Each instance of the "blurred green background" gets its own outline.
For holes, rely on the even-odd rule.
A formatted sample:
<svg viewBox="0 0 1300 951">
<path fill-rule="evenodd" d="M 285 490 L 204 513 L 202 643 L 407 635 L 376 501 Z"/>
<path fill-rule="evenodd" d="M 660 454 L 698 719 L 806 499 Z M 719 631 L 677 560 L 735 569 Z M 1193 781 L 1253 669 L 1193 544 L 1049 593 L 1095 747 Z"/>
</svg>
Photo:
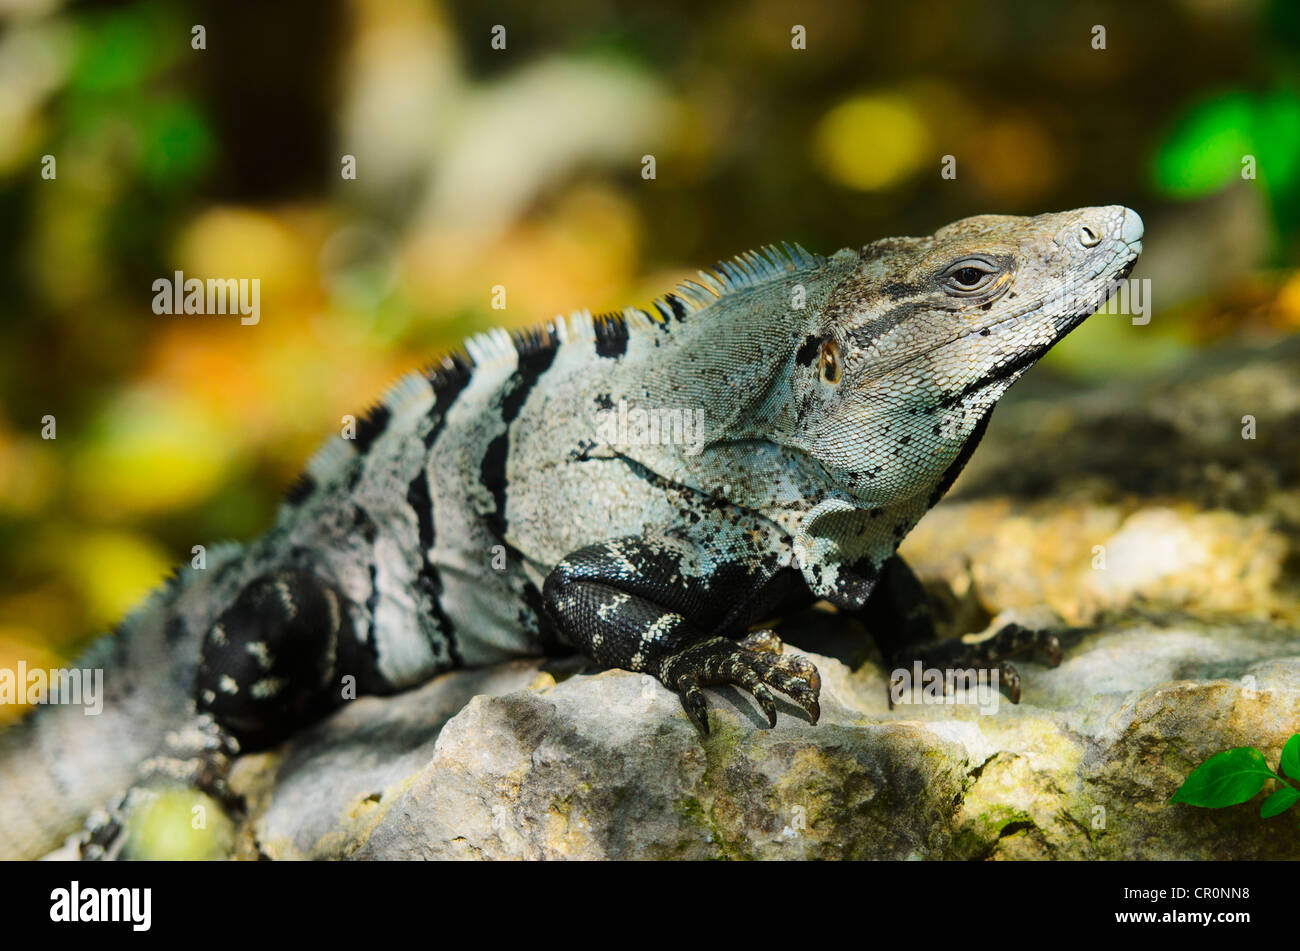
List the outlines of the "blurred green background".
<svg viewBox="0 0 1300 951">
<path fill-rule="evenodd" d="M 644 304 L 702 265 L 766 242 L 791 240 L 825 253 L 892 234 L 923 234 L 970 213 L 1039 213 L 1095 204 L 1128 203 L 1147 220 L 1146 251 L 1133 277 L 1151 279 L 1155 316 L 1145 327 L 1112 316 L 1091 319 L 1037 371 L 1100 380 L 1173 364 L 1197 348 L 1286 335 L 1300 325 L 1300 4 L 1278 0 L 1172 0 L 1138 3 L 947 2 L 564 2 L 431 3 L 413 0 L 61 3 L 55 0 L 0 0 L 0 662 L 54 663 L 115 622 L 197 544 L 252 537 L 269 524 L 281 494 L 317 443 L 377 397 L 391 379 L 490 325 L 526 326 L 561 312 Z M 188 276 L 260 278 L 262 319 L 154 315 L 152 281 L 180 269 Z M 956 156 L 957 179 L 940 179 L 941 156 Z M 505 311 L 490 308 L 492 285 L 508 289 Z M 356 156 L 357 180 L 342 179 L 341 156 Z M 657 178 L 641 178 L 643 155 L 655 155 Z M 57 439 L 40 438 L 44 416 L 56 417 Z M 206 49 L 191 48 L 193 25 L 204 25 Z M 794 26 L 806 28 L 806 50 L 792 49 Z M 491 47 L 495 25 L 506 27 L 506 49 Z M 1255 156 L 1257 178 L 1242 179 L 1245 155 Z M 57 178 L 41 177 L 45 155 L 55 156 Z M 1094 25 L 1105 26 L 1106 49 L 1094 49 Z"/>
</svg>

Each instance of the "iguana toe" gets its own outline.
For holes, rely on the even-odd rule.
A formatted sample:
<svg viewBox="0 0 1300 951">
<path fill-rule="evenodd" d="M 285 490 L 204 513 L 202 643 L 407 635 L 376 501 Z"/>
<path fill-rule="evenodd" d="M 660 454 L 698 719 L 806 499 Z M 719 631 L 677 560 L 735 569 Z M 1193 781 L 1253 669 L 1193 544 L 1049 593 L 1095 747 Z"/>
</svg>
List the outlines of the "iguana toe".
<svg viewBox="0 0 1300 951">
<path fill-rule="evenodd" d="M 723 637 L 712 638 L 696 644 L 666 658 L 661 667 L 660 678 L 667 686 L 678 691 L 688 716 L 707 734 L 707 707 L 701 686 L 732 684 L 749 690 L 765 713 L 771 727 L 776 727 L 777 708 L 771 687 L 783 693 L 805 710 L 814 724 L 820 717 L 820 676 L 814 665 L 803 656 L 781 654 L 782 645 L 778 637 L 770 631 L 761 631 L 751 635 L 739 642 Z"/>
</svg>

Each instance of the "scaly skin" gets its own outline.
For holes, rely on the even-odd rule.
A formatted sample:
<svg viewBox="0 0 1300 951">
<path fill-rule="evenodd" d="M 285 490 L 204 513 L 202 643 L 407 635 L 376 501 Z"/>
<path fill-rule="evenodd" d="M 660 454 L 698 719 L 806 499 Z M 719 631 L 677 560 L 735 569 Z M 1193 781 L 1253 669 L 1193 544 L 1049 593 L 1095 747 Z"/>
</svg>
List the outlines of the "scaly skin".
<svg viewBox="0 0 1300 951">
<path fill-rule="evenodd" d="M 599 665 L 649 672 L 681 697 L 687 715 L 707 732 L 706 686 L 728 683 L 747 688 L 775 724 L 774 690 L 788 694 L 816 721 L 821 678 L 808 660 L 783 653 L 775 632 L 749 632 L 754 623 L 822 598 L 866 623 L 889 663 L 999 667 L 1015 699 L 1020 683 L 1006 658 L 1036 648 L 1060 652 L 1052 635 L 1009 628 L 976 648 L 936 641 L 919 585 L 894 551 L 913 525 L 947 490 L 973 452 L 997 400 L 1034 362 L 1105 300 L 1113 281 L 1128 274 L 1141 247 L 1142 222 L 1132 211 L 1112 205 L 1030 218 L 991 216 L 964 219 L 924 238 L 891 238 L 821 259 L 791 246 L 743 255 L 653 305 L 595 319 L 583 312 L 513 338 L 500 331 L 467 341 L 466 354 L 404 379 L 359 423 L 355 439 L 334 441 L 313 459 L 268 533 L 241 550 L 229 549 L 196 581 L 190 571 L 123 624 L 104 651 L 109 693 L 127 699 L 107 717 L 82 719 L 47 710 L 0 740 L 0 838 L 6 854 L 37 854 L 133 777 L 217 785 L 226 753 L 269 746 L 344 702 L 345 692 L 386 693 L 411 687 L 446 669 L 553 651 L 577 650 Z M 111 821 L 94 836 L 88 854 L 111 854 Z M 651 416 L 670 428 L 667 440 L 639 425 Z M 101 767 L 84 770 L 75 758 L 89 747 Z"/>
</svg>

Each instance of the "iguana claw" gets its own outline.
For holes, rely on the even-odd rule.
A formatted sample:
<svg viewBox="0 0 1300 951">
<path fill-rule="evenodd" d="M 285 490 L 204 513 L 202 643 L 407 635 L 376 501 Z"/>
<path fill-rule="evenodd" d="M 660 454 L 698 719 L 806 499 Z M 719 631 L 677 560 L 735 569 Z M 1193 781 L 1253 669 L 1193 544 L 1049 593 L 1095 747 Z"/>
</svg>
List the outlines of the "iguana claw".
<svg viewBox="0 0 1300 951">
<path fill-rule="evenodd" d="M 990 669 L 999 671 L 999 688 L 1011 702 L 1019 704 L 1022 693 L 1022 680 L 1017 668 L 1009 661 L 1010 657 L 1042 651 L 1046 653 L 1048 666 L 1058 667 L 1062 658 L 1062 648 L 1058 634 L 1052 630 L 1027 628 L 1015 623 L 1009 623 L 1000 628 L 996 633 L 980 641 L 969 643 L 959 640 L 948 640 L 914 649 L 911 653 L 911 659 L 920 661 L 924 666 L 942 669 Z M 889 698 L 890 710 L 894 706 L 892 693 Z"/>
<path fill-rule="evenodd" d="M 708 735 L 707 705 L 702 686 L 732 684 L 750 691 L 766 715 L 770 726 L 775 727 L 777 720 L 777 706 L 770 687 L 784 693 L 805 710 L 813 724 L 819 720 L 820 675 L 812 663 L 800 655 L 782 654 L 782 642 L 772 631 L 754 632 L 739 642 L 723 637 L 712 638 L 698 643 L 666 658 L 661 666 L 660 678 L 667 686 L 678 691 L 686 714 L 704 733 Z"/>
</svg>

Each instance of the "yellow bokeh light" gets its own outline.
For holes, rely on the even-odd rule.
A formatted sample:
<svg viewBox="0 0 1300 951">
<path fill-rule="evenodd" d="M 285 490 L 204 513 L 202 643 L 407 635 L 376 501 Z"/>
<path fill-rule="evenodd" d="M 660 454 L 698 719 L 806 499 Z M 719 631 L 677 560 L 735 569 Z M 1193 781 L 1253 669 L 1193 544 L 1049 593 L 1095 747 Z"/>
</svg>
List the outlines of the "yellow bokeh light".
<svg viewBox="0 0 1300 951">
<path fill-rule="evenodd" d="M 110 517 L 128 514 L 164 512 L 188 505 L 210 494 L 226 480 L 234 452 L 231 435 L 214 422 L 209 409 L 183 394 L 140 387 L 119 399 L 103 413 L 91 444 L 79 455 L 72 478 L 79 511 Z"/>
<path fill-rule="evenodd" d="M 835 106 L 820 121 L 814 133 L 814 155 L 827 177 L 835 183 L 861 190 L 883 190 L 894 186 L 914 174 L 929 158 L 933 158 L 936 171 L 940 157 L 932 155 L 931 138 L 924 122 L 911 102 L 901 95 L 859 95 Z"/>
<path fill-rule="evenodd" d="M 68 551 L 62 568 L 86 600 L 89 617 L 95 629 L 104 630 L 118 622 L 140 603 L 148 593 L 164 579 L 175 563 L 162 548 L 144 536 L 132 532 L 96 531 L 75 538 L 75 550 Z"/>
<path fill-rule="evenodd" d="M 1283 326 L 1300 326 L 1300 271 L 1297 271 L 1285 282 L 1279 292 L 1276 304 Z"/>
<path fill-rule="evenodd" d="M 41 669 L 46 670 L 57 667 L 63 662 L 62 658 L 41 644 L 45 636 L 37 631 L 0 625 L 0 669 L 12 671 L 16 677 L 20 662 L 25 664 L 27 670 Z M 25 708 L 25 703 L 0 703 L 0 727 L 18 718 Z M 27 699 L 25 692 L 19 699 Z"/>
<path fill-rule="evenodd" d="M 312 284 L 315 275 L 311 250 L 290 225 L 273 214 L 242 207 L 216 207 L 203 212 L 191 222 L 178 240 L 175 253 L 175 264 L 188 278 L 259 279 L 262 305 L 266 305 L 269 298 Z"/>
</svg>

